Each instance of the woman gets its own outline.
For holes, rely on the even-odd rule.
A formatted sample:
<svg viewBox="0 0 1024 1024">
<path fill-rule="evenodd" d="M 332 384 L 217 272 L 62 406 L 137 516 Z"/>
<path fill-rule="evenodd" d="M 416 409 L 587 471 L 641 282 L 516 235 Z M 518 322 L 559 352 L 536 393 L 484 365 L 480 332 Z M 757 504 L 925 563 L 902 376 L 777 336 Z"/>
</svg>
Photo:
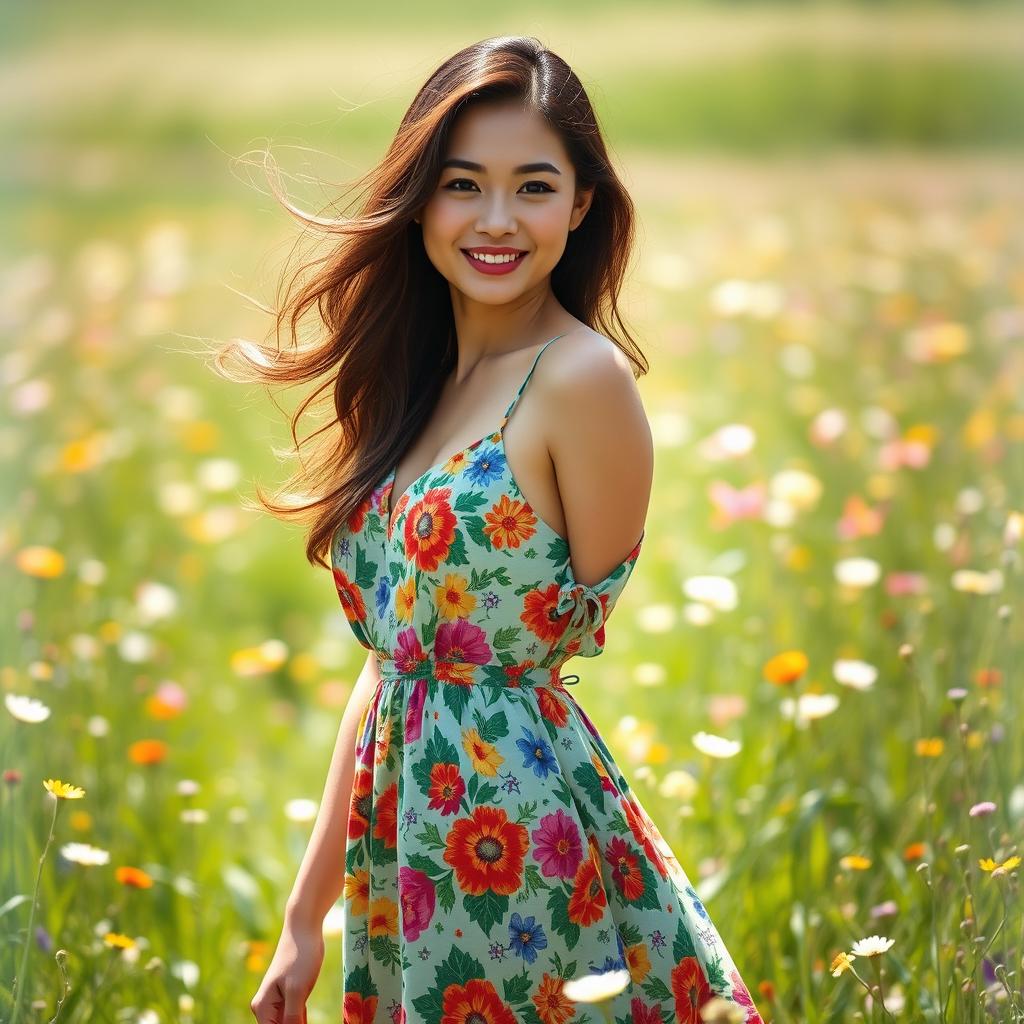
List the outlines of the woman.
<svg viewBox="0 0 1024 1024">
<path fill-rule="evenodd" d="M 501 37 L 475 43 L 440 65 L 416 96 L 384 161 L 369 176 L 370 194 L 357 218 L 315 222 L 344 237 L 315 279 L 291 303 L 292 326 L 314 303 L 327 328 L 326 340 L 290 356 L 253 360 L 263 380 L 299 380 L 329 371 L 339 438 L 304 480 L 324 492 L 308 553 L 330 550 L 333 577 L 349 624 L 368 654 L 343 718 L 318 820 L 289 898 L 282 937 L 251 1008 L 260 1024 L 298 1022 L 323 961 L 323 917 L 340 896 L 344 907 L 343 1019 L 347 1022 L 567 1023 L 587 1012 L 562 989 L 568 979 L 614 972 L 622 980 L 608 1007 L 618 1021 L 697 1021 L 714 997 L 739 1020 L 760 1022 L 749 993 L 688 879 L 568 687 L 579 677 L 561 673 L 567 658 L 602 653 L 606 623 L 640 555 L 653 469 L 652 439 L 632 373 L 643 357 L 606 335 L 624 333 L 616 303 L 633 237 L 633 205 L 613 171 L 586 94 L 570 67 L 534 39 Z"/>
</svg>

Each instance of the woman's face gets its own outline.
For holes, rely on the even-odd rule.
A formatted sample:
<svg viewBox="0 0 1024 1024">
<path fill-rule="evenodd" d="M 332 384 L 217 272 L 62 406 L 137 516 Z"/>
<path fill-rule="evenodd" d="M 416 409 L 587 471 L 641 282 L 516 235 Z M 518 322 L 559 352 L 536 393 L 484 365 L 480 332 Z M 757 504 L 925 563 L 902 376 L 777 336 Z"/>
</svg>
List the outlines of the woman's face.
<svg viewBox="0 0 1024 1024">
<path fill-rule="evenodd" d="M 420 213 L 424 244 L 430 261 L 455 289 L 474 300 L 494 305 L 509 301 L 543 284 L 563 254 L 569 232 L 581 222 L 594 192 L 576 194 L 575 173 L 561 139 L 538 114 L 525 111 L 518 101 L 475 105 L 462 112 L 453 126 L 437 189 Z M 478 262 L 470 253 L 482 251 L 522 253 L 514 262 Z"/>
</svg>

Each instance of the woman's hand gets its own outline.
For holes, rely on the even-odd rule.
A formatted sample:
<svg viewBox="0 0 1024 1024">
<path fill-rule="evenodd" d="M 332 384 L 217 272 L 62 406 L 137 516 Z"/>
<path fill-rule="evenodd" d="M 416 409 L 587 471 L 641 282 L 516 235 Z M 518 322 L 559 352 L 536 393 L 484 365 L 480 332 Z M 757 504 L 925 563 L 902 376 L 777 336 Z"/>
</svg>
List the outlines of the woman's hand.
<svg viewBox="0 0 1024 1024">
<path fill-rule="evenodd" d="M 322 927 L 286 921 L 273 957 L 257 993 L 252 1000 L 250 1006 L 258 1024 L 307 1024 L 306 1002 L 322 967 L 325 951 Z"/>
</svg>

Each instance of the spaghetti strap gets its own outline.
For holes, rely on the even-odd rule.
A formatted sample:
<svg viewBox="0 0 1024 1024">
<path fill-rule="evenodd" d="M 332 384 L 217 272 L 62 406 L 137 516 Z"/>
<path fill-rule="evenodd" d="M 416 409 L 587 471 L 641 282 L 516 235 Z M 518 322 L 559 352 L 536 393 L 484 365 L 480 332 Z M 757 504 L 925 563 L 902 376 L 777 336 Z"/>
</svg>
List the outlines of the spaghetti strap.
<svg viewBox="0 0 1024 1024">
<path fill-rule="evenodd" d="M 563 336 L 569 332 L 563 332 L 545 342 L 537 353 L 530 368 L 520 386 L 516 394 L 507 408 L 502 421 L 502 427 L 505 425 L 513 409 L 531 377 L 538 362 L 545 349 L 554 341 Z"/>
</svg>

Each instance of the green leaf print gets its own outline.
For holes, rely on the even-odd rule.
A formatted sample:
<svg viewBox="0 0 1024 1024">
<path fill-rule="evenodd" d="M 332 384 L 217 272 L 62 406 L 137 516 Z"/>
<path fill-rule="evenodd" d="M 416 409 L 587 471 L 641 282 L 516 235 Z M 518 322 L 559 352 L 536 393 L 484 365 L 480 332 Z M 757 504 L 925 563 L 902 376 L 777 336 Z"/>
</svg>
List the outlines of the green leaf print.
<svg viewBox="0 0 1024 1024">
<path fill-rule="evenodd" d="M 488 782 L 483 784 L 477 793 L 475 802 L 477 805 L 492 802 L 499 802 L 493 799 L 499 791 L 498 787 L 493 784 Z"/>
<path fill-rule="evenodd" d="M 622 835 L 632 832 L 623 812 L 618 809 L 610 815 L 609 824 L 610 830 Z"/>
<path fill-rule="evenodd" d="M 714 960 L 708 962 L 705 966 L 705 972 L 709 983 L 716 991 L 721 992 L 732 987 L 727 980 L 723 971 L 721 957 L 716 955 Z"/>
<path fill-rule="evenodd" d="M 557 885 L 552 887 L 548 895 L 547 906 L 551 913 L 551 924 L 555 932 L 565 938 L 567 947 L 571 950 L 575 948 L 579 941 L 580 935 L 580 926 L 570 921 L 568 913 L 568 908 L 570 893 L 564 885 Z"/>
<path fill-rule="evenodd" d="M 373 982 L 367 965 L 361 965 L 354 968 L 346 977 L 346 989 L 357 993 L 365 997 L 379 995 L 378 990 Z"/>
<path fill-rule="evenodd" d="M 456 566 L 468 565 L 470 562 L 467 552 L 464 535 L 462 529 L 456 529 L 454 535 L 453 541 L 445 553 L 444 560 L 446 568 L 450 568 Z"/>
<path fill-rule="evenodd" d="M 538 865 L 534 864 L 529 864 L 525 866 L 523 886 L 516 895 L 516 902 L 522 902 L 533 896 L 536 892 L 549 889 L 550 887 L 547 883 L 543 881 Z"/>
<path fill-rule="evenodd" d="M 437 882 L 436 889 L 436 896 L 442 908 L 446 913 L 450 913 L 455 903 L 455 895 L 453 883 L 453 878 L 454 872 L 450 870 Z"/>
<path fill-rule="evenodd" d="M 558 774 L 555 778 L 552 790 L 557 799 L 567 807 L 571 807 L 573 803 L 570 789 L 562 776 Z"/>
<path fill-rule="evenodd" d="M 456 722 L 461 726 L 464 712 L 470 701 L 469 687 L 452 684 L 446 684 L 444 688 L 443 698 L 445 704 L 452 712 Z"/>
<path fill-rule="evenodd" d="M 600 776 L 592 763 L 588 762 L 576 767 L 572 773 L 574 778 L 592 802 L 599 813 L 604 813 L 605 807 L 605 796 Z"/>
<path fill-rule="evenodd" d="M 401 966 L 401 956 L 399 944 L 388 935 L 372 937 L 369 941 L 369 945 L 375 959 L 384 966 L 393 970 Z"/>
<path fill-rule="evenodd" d="M 662 978 L 652 972 L 645 981 L 641 984 L 641 988 L 651 1001 L 659 1002 L 673 999 L 672 993 Z"/>
<path fill-rule="evenodd" d="M 508 909 L 508 896 L 497 894 L 489 889 L 478 895 L 466 894 L 463 899 L 463 905 L 471 919 L 477 923 L 488 937 L 493 926 L 501 921 Z"/>
<path fill-rule="evenodd" d="M 445 874 L 450 874 L 450 869 L 445 868 L 435 862 L 435 861 L 423 854 L 415 852 L 410 852 L 407 859 L 409 866 L 424 873 L 430 878 L 435 879 Z"/>
<path fill-rule="evenodd" d="M 503 980 L 503 991 L 505 1000 L 510 1003 L 520 1003 L 526 1001 L 534 981 L 527 972 L 525 966 L 522 973 Z"/>
<path fill-rule="evenodd" d="M 522 627 L 507 626 L 496 630 L 492 636 L 490 642 L 493 649 L 497 651 L 507 650 L 517 647 L 519 643 L 519 639 L 523 632 Z"/>
<path fill-rule="evenodd" d="M 432 849 L 438 849 L 442 850 L 446 848 L 446 841 L 441 837 L 438 825 L 433 822 L 427 822 L 423 831 L 414 837 L 422 843 Z"/>
<path fill-rule="evenodd" d="M 505 714 L 502 710 L 485 719 L 481 712 L 476 711 L 474 717 L 480 736 L 485 742 L 493 743 L 509 734 L 508 722 Z"/>
<path fill-rule="evenodd" d="M 356 570 L 352 580 L 361 589 L 368 589 L 375 586 L 378 566 L 376 561 L 370 561 L 366 556 L 365 550 L 362 545 L 356 544 Z"/>
<path fill-rule="evenodd" d="M 696 956 L 696 951 L 691 934 L 684 924 L 683 918 L 680 918 L 677 923 L 677 928 L 675 938 L 673 944 L 673 956 L 677 964 L 683 957 Z"/>
</svg>

